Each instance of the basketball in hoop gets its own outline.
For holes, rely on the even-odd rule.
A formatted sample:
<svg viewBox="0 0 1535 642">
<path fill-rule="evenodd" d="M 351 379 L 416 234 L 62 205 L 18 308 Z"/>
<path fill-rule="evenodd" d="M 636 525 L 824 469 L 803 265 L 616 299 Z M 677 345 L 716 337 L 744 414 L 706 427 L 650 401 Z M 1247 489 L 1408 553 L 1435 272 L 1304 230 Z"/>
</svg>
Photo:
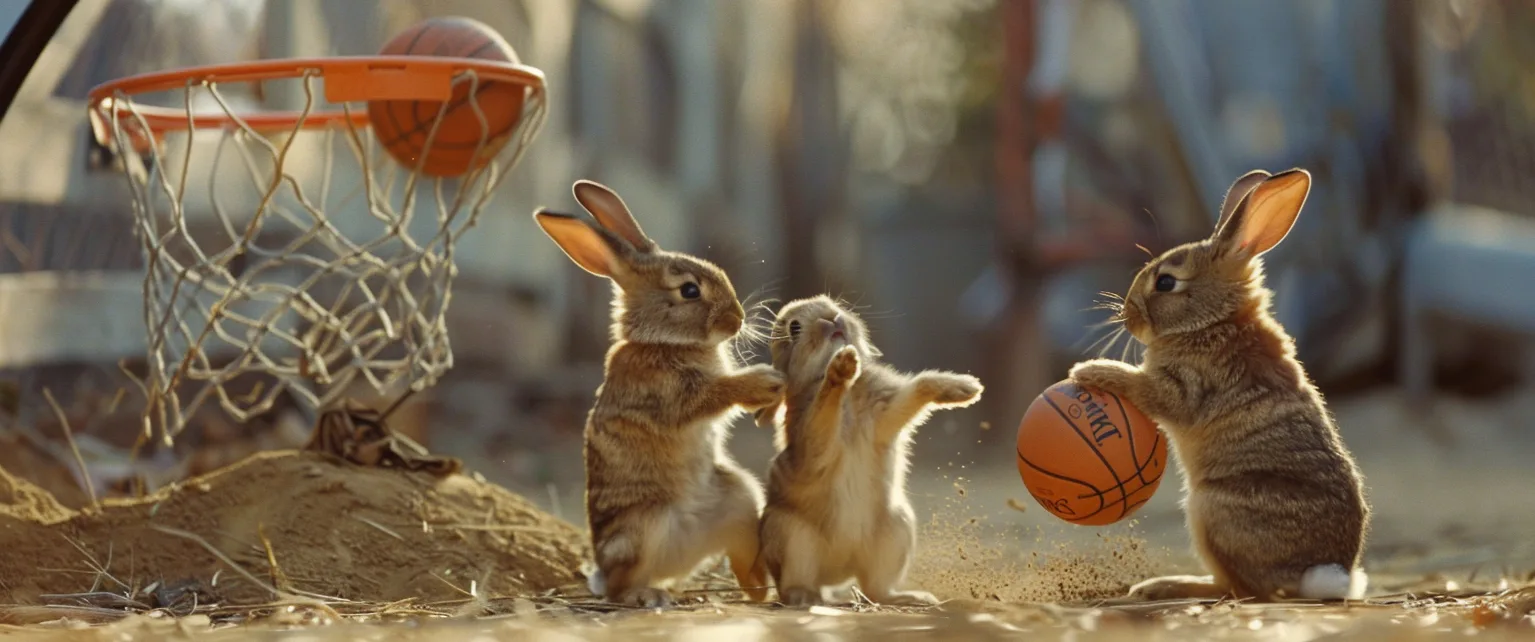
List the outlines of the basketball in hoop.
<svg viewBox="0 0 1535 642">
<path fill-rule="evenodd" d="M 363 387 L 381 395 L 428 388 L 453 365 L 445 316 L 452 295 L 454 247 L 479 218 L 540 129 L 549 109 L 542 72 L 520 64 L 503 39 L 477 23 L 430 21 L 415 29 L 413 53 L 434 34 L 444 47 L 437 55 L 386 55 L 267 60 L 161 71 L 115 80 L 91 89 L 89 114 L 96 139 L 117 158 L 127 180 L 136 232 L 145 260 L 144 317 L 148 346 L 146 432 L 157 430 L 168 445 L 202 404 L 217 404 L 239 422 L 267 411 L 284 391 L 313 413 L 332 408 Z M 301 100 L 298 110 L 244 110 L 228 95 L 241 85 L 257 81 L 288 85 Z"/>
<path fill-rule="evenodd" d="M 452 97 L 449 101 L 370 101 L 367 107 L 373 129 L 381 144 L 401 164 L 432 176 L 458 176 L 480 167 L 497 154 L 510 138 L 520 119 L 526 89 L 522 86 L 483 79 L 465 78 L 455 84 Z M 517 54 L 501 35 L 483 23 L 466 17 L 452 16 L 426 20 L 402 32 L 385 44 L 380 53 L 384 55 L 437 56 L 482 59 L 515 64 L 519 62 Z"/>
</svg>

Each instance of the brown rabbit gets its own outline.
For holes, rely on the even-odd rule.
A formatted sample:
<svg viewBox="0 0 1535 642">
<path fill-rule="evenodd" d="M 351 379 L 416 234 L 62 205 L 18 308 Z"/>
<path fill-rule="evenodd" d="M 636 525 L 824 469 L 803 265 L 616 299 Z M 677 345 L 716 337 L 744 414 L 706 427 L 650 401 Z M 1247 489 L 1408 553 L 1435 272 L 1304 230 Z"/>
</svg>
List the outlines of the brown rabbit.
<svg viewBox="0 0 1535 642">
<path fill-rule="evenodd" d="M 856 580 L 865 594 L 878 603 L 925 605 L 937 603 L 930 593 L 898 589 L 906 574 L 916 542 L 916 520 L 905 490 L 911 434 L 937 407 L 966 407 L 980 398 L 983 387 L 975 377 L 931 370 L 914 375 L 901 373 L 875 360 L 880 354 L 869 342 L 865 323 L 827 297 L 819 296 L 785 304 L 775 320 L 771 350 L 774 367 L 786 374 L 789 386 L 776 454 L 768 478 L 768 502 L 762 517 L 762 557 L 778 589 L 781 602 L 795 607 L 823 601 L 823 590 Z M 774 409 L 759 411 L 759 421 Z"/>
<path fill-rule="evenodd" d="M 1369 520 L 1362 479 L 1320 395 L 1295 357 L 1293 341 L 1270 315 L 1260 257 L 1287 236 L 1309 194 L 1310 174 L 1293 168 L 1275 175 L 1255 170 L 1237 180 L 1226 195 L 1213 236 L 1169 250 L 1144 266 L 1135 277 L 1115 318 L 1147 349 L 1139 367 L 1100 358 L 1077 364 L 1069 374 L 1074 381 L 1123 396 L 1159 423 L 1169 436 L 1186 479 L 1184 505 L 1195 549 L 1213 575 L 1154 578 L 1132 587 L 1130 594 L 1150 598 L 1238 596 L 1261 598 L 1358 599 L 1367 581 L 1358 566 Z"/>
<path fill-rule="evenodd" d="M 724 447 L 729 417 L 738 406 L 750 411 L 780 403 L 784 388 L 783 376 L 767 365 L 737 369 L 726 344 L 743 327 L 744 311 L 725 272 L 700 258 L 661 250 L 642 230 L 618 195 L 597 182 L 577 181 L 573 194 L 595 221 L 541 209 L 534 219 L 578 266 L 615 283 L 612 331 L 615 342 L 606 355 L 605 376 L 585 427 L 586 505 L 596 568 L 588 577 L 590 590 L 613 601 L 652 607 L 672 604 L 671 583 L 686 579 L 704 562 L 724 551 L 743 589 L 754 601 L 766 598 L 766 573 L 758 558 L 758 524 L 764 495 L 758 482 L 729 457 Z"/>
</svg>

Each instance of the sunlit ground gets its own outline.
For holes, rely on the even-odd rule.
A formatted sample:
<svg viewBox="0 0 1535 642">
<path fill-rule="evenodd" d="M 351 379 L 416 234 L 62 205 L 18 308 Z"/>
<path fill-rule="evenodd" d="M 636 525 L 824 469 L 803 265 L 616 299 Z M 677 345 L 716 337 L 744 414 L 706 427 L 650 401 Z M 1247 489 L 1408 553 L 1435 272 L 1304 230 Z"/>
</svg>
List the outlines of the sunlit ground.
<svg viewBox="0 0 1535 642">
<path fill-rule="evenodd" d="M 948 600 L 941 608 L 922 612 L 852 603 L 800 611 L 740 603 L 722 589 L 695 590 L 684 606 L 663 613 L 624 608 L 595 601 L 574 586 L 558 595 L 515 597 L 482 596 L 442 603 L 365 604 L 348 602 L 208 610 L 180 619 L 147 615 L 62 614 L 39 607 L 0 608 L 0 633 L 25 634 L 28 639 L 108 640 L 153 639 L 182 633 L 202 639 L 415 640 L 460 639 L 696 639 L 763 640 L 900 638 L 997 639 L 1036 635 L 1079 640 L 1176 640 L 1199 639 L 1303 640 L 1331 638 L 1414 640 L 1472 636 L 1478 639 L 1531 639 L 1535 625 L 1535 499 L 1507 485 L 1526 467 L 1535 445 L 1502 427 L 1532 404 L 1530 394 L 1515 394 L 1498 403 L 1443 402 L 1438 412 L 1454 419 L 1455 446 L 1434 445 L 1393 392 L 1336 402 L 1333 407 L 1369 479 L 1376 517 L 1366 561 L 1373 585 L 1366 600 L 1349 604 L 1301 602 L 1280 604 L 1171 602 L 1141 603 L 1119 598 L 1125 585 L 1154 573 L 1195 571 L 1177 508 L 1180 481 L 1169 477 L 1156 497 L 1133 522 L 1100 529 L 1062 524 L 1028 502 L 1009 460 L 981 466 L 924 456 L 912 491 L 926 525 L 912 581 Z M 922 440 L 921 447 L 957 443 L 940 423 Z"/>
</svg>

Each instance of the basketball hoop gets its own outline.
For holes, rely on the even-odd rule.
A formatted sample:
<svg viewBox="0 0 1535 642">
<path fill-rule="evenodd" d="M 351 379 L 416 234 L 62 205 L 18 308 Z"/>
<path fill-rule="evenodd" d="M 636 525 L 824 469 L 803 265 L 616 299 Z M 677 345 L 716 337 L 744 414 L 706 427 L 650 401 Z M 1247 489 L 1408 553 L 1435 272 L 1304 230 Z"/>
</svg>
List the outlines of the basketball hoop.
<svg viewBox="0 0 1535 642">
<path fill-rule="evenodd" d="M 363 381 L 378 393 L 428 387 L 453 364 L 444 318 L 450 297 L 455 242 L 471 227 L 539 130 L 548 111 L 543 74 L 532 67 L 480 59 L 407 56 L 358 56 L 264 61 L 183 69 L 129 77 L 100 85 L 89 93 L 92 134 L 115 156 L 130 185 L 135 227 L 145 259 L 143 315 L 148 338 L 145 431 L 170 444 L 196 410 L 213 398 L 238 421 L 262 414 L 285 389 L 317 415 Z M 406 153 L 418 153 L 413 166 L 402 161 L 399 138 L 383 143 L 369 125 L 368 102 L 409 100 L 407 113 L 421 115 Z M 289 111 L 261 112 L 239 108 L 220 88 L 241 83 L 293 83 L 303 107 Z M 440 148 L 462 162 L 463 173 L 436 176 L 420 170 Z M 509 113 L 480 106 L 490 90 L 520 102 Z M 273 383 L 252 385 L 253 376 Z"/>
</svg>

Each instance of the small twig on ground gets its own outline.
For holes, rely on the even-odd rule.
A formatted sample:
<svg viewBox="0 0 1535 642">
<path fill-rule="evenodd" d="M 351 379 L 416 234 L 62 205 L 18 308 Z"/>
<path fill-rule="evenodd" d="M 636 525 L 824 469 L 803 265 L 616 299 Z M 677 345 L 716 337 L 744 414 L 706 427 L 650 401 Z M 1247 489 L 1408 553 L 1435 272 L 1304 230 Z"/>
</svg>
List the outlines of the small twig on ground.
<svg viewBox="0 0 1535 642">
<path fill-rule="evenodd" d="M 384 533 L 401 541 L 406 541 L 403 536 L 396 532 L 371 519 L 357 515 L 352 515 L 353 518 L 377 529 Z"/>
<path fill-rule="evenodd" d="M 763 587 L 733 587 L 715 588 L 693 589 L 682 590 L 677 592 L 684 594 L 710 594 L 723 593 L 742 592 L 747 588 L 770 588 L 765 586 Z M 588 597 L 597 598 L 599 596 L 587 594 L 580 597 Z"/>
<path fill-rule="evenodd" d="M 0 608 L 0 623 L 9 627 L 36 625 L 63 620 L 70 620 L 91 624 L 104 624 L 121 620 L 131 615 L 123 610 L 96 607 L 64 605 L 7 605 Z"/>
<path fill-rule="evenodd" d="M 275 553 L 271 544 L 264 532 L 264 524 L 258 522 L 257 527 L 258 536 L 262 544 L 269 567 L 269 573 L 273 586 L 280 590 L 287 590 L 289 583 L 283 573 L 275 557 Z"/>
<path fill-rule="evenodd" d="M 455 585 L 439 575 L 434 571 L 429 571 L 430 575 L 452 589 L 463 594 L 472 600 L 476 598 L 475 594 L 469 591 L 463 589 Z"/>
<path fill-rule="evenodd" d="M 343 619 L 342 615 L 324 601 L 326 600 L 345 601 L 340 599 L 297 590 L 280 590 L 264 582 L 242 567 L 197 534 L 178 529 L 151 524 L 148 528 L 197 543 L 227 566 L 255 585 L 266 590 L 278 600 L 274 605 L 285 605 L 289 604 L 310 606 L 337 620 Z"/>
<path fill-rule="evenodd" d="M 133 587 L 138 587 L 138 581 L 136 567 L 136 560 L 135 549 L 130 543 L 129 556 L 129 582 Z M 144 592 L 136 588 L 131 589 L 132 594 L 139 594 Z"/>
<path fill-rule="evenodd" d="M 376 609 L 376 614 L 381 615 L 389 614 L 397 612 L 409 612 L 423 610 L 414 603 L 417 598 L 411 597 L 387 603 L 380 606 Z"/>
<path fill-rule="evenodd" d="M 451 588 L 466 595 L 468 599 L 452 611 L 450 616 L 455 618 L 480 616 L 485 613 L 487 606 L 487 601 L 481 594 L 481 588 L 477 582 L 471 579 L 470 589 L 466 591 L 460 588 L 433 572 L 432 576 Z"/>
<path fill-rule="evenodd" d="M 170 535 L 188 540 L 197 543 L 227 566 L 255 585 L 266 590 L 275 597 L 280 598 L 287 597 L 283 592 L 256 577 L 213 546 L 202 537 L 194 533 L 178 529 L 158 525 L 150 524 L 148 528 Z"/>
<path fill-rule="evenodd" d="M 553 529 L 541 527 L 518 525 L 487 525 L 465 524 L 436 524 L 435 528 L 454 530 L 475 531 L 508 532 L 554 533 Z"/>
<path fill-rule="evenodd" d="M 37 597 L 41 599 L 55 602 L 66 601 L 79 605 L 102 608 L 131 609 L 139 611 L 150 611 L 150 606 L 130 597 L 106 591 L 91 591 L 93 592 L 69 593 L 57 593 L 41 594 Z"/>
<path fill-rule="evenodd" d="M 470 601 L 455 611 L 454 615 L 459 617 L 483 615 L 488 609 L 488 582 L 492 574 L 490 568 L 486 568 L 477 582 L 472 580 L 468 592 L 471 597 Z"/>
<path fill-rule="evenodd" d="M 107 567 L 102 565 L 84 546 L 67 535 L 61 534 L 63 538 L 85 557 L 87 564 L 94 576 L 91 591 L 96 591 L 100 589 L 102 576 L 109 579 L 124 590 L 132 590 L 129 586 L 116 578 L 107 571 Z"/>
<path fill-rule="evenodd" d="M 98 499 L 94 489 L 94 484 L 82 455 L 74 439 L 69 422 L 64 412 L 53 396 L 50 389 L 45 387 L 43 391 L 44 397 L 56 415 L 79 470 L 81 482 L 89 496 L 92 509 L 99 508 Z"/>
</svg>

